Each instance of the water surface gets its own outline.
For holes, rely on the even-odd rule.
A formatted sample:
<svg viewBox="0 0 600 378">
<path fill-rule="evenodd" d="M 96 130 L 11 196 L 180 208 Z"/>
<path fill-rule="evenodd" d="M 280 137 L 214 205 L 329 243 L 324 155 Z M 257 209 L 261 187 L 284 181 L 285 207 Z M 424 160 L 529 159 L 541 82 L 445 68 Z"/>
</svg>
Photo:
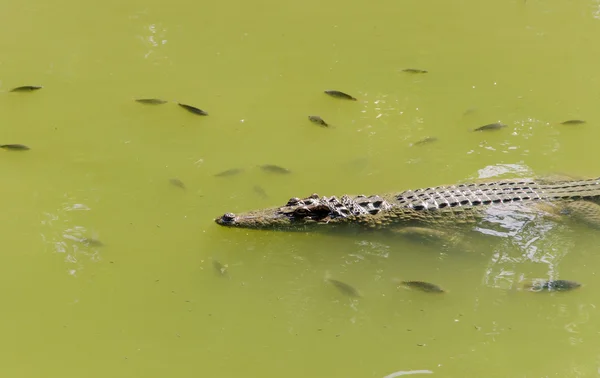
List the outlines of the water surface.
<svg viewBox="0 0 600 378">
<path fill-rule="evenodd" d="M 21 143 L 32 147 L 29 151 L 0 151 L 4 261 L 0 273 L 5 290 L 1 372 L 10 377 L 51 377 L 235 377 L 383 377 L 398 371 L 429 370 L 442 377 L 575 377 L 595 375 L 600 365 L 597 301 L 598 233 L 568 224 L 529 222 L 509 233 L 472 235 L 473 250 L 439 248 L 381 235 L 341 236 L 231 230 L 218 227 L 212 220 L 221 214 L 283 204 L 291 197 L 388 192 L 488 177 L 521 177 L 559 172 L 588 177 L 600 176 L 594 143 L 600 136 L 598 107 L 600 3 L 591 0 L 552 4 L 540 1 L 476 2 L 402 2 L 386 0 L 357 4 L 339 1 L 290 3 L 273 1 L 192 3 L 181 1 L 109 1 L 93 7 L 70 0 L 50 1 L 3 2 L 0 14 L 0 92 L 1 144 Z M 547 295 L 519 290 L 524 281 L 536 278 L 576 279 L 585 285 L 574 292 Z M 449 292 L 440 296 L 397 288 L 394 279 L 431 281 Z M 358 299 L 347 298 L 325 281 L 326 274 L 356 287 L 363 295 Z M 346 102 L 323 94 L 328 88 L 347 92 L 359 100 Z M 474 128 L 499 121 L 509 127 L 489 132 L 471 132 Z M 210 116 L 200 117 L 176 106 L 177 101 L 205 110 Z M 41 91 L 9 94 L 11 87 L 42 84 Z M 285 167 L 293 173 L 281 175 L 259 169 L 267 163 Z M 170 103 L 150 106 L 133 101 L 137 98 L 161 98 Z M 308 121 L 307 115 L 319 115 L 332 126 L 324 129 Z M 217 173 L 236 168 L 244 170 L 235 176 L 215 177 Z M 225 275 L 214 270 L 213 259 L 228 267 Z M 568 119 L 585 119 L 585 125 L 560 125 Z M 411 145 L 425 137 L 436 137 L 435 143 Z M 426 75 L 403 72 L 406 68 L 427 70 Z M 103 245 L 81 242 L 85 237 L 101 241 Z"/>
</svg>

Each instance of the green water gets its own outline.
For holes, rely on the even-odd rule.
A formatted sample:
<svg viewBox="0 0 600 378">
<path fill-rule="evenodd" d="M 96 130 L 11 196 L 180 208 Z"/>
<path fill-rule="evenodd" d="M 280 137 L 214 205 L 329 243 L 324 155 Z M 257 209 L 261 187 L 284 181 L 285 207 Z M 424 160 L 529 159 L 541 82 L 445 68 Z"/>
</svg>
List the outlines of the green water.
<svg viewBox="0 0 600 378">
<path fill-rule="evenodd" d="M 595 0 L 561 2 L 529 1 L 475 1 L 273 2 L 106 1 L 93 5 L 71 0 L 54 1 L 0 1 L 0 143 L 26 143 L 30 152 L 0 151 L 3 247 L 0 281 L 3 286 L 0 373 L 13 377 L 382 377 L 398 371 L 429 370 L 437 377 L 595 377 L 600 366 L 598 297 L 599 235 L 589 229 L 538 223 L 510 237 L 474 237 L 474 251 L 446 250 L 380 235 L 346 236 L 253 232 L 219 228 L 212 220 L 223 213 L 280 205 L 295 196 L 387 192 L 500 175 L 521 177 L 558 172 L 598 177 L 600 18 L 600 3 Z M 527 278 L 569 278 L 585 284 L 575 292 L 545 295 L 517 290 Z M 439 296 L 396 288 L 393 279 L 427 280 L 443 286 L 449 293 Z M 133 98 L 157 98 L 194 105 L 210 113 L 208 117 L 193 116 L 172 102 L 157 106 L 137 104 Z M 355 286 L 363 296 L 350 300 L 324 281 L 326 274 Z M 322 94 L 325 89 L 343 90 L 358 98 L 357 102 L 337 100 Z M 256 166 L 273 163 L 291 169 L 290 175 L 268 174 Z M 473 133 L 472 128 L 499 121 L 510 127 L 487 133 Z M 9 94 L 11 87 L 43 84 L 42 91 Z M 333 127 L 324 129 L 309 122 L 307 115 L 320 115 Z M 235 177 L 213 177 L 216 173 L 235 167 L 245 171 Z M 227 266 L 227 275 L 221 277 L 211 265 L 214 258 Z M 428 135 L 439 139 L 430 145 L 410 146 Z M 413 75 L 400 71 L 405 68 L 428 69 L 428 74 Z M 567 119 L 586 119 L 584 125 L 559 125 Z M 82 244 L 80 238 L 100 239 L 102 246 Z M 173 177 L 183 181 L 185 189 L 169 184 Z"/>
</svg>

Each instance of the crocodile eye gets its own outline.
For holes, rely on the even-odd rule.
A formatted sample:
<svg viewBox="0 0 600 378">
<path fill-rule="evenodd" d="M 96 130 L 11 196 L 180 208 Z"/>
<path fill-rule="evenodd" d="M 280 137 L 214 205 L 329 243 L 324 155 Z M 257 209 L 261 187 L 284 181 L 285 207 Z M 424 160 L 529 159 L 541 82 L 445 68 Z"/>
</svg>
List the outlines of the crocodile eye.
<svg viewBox="0 0 600 378">
<path fill-rule="evenodd" d="M 295 205 L 299 203 L 300 199 L 296 197 L 293 197 L 292 199 L 291 197 L 287 203 L 287 206 L 291 206 Z"/>
<path fill-rule="evenodd" d="M 230 222 L 234 220 L 235 218 L 235 214 L 231 213 L 227 213 L 222 216 L 222 220 L 226 222 Z"/>
<path fill-rule="evenodd" d="M 305 216 L 306 215 L 310 212 L 309 211 L 307 208 L 303 207 L 296 209 L 294 212 L 295 215 Z"/>
</svg>

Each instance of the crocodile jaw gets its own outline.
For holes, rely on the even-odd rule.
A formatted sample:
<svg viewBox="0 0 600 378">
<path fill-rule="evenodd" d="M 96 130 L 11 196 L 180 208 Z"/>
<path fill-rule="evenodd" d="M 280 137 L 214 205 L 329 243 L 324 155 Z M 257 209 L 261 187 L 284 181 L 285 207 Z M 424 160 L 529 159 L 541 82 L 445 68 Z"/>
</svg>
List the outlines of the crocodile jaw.
<svg viewBox="0 0 600 378">
<path fill-rule="evenodd" d="M 277 211 L 277 209 L 271 209 L 267 211 L 255 211 L 239 214 L 227 213 L 222 216 L 215 219 L 215 222 L 221 226 L 237 228 L 260 229 L 289 229 L 296 228 L 292 226 L 292 220 L 287 216 Z"/>
</svg>

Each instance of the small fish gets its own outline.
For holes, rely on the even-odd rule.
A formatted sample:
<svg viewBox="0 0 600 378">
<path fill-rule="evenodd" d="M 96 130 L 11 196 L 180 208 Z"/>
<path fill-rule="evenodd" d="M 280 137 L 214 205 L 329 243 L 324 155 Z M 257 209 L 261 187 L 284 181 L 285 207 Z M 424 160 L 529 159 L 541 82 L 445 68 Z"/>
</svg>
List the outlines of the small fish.
<svg viewBox="0 0 600 378">
<path fill-rule="evenodd" d="M 312 115 L 307 118 L 312 122 L 321 126 L 328 127 L 326 126 L 330 126 L 319 116 Z"/>
<path fill-rule="evenodd" d="M 412 145 L 416 146 L 420 145 L 427 144 L 437 141 L 439 139 L 436 137 L 427 137 L 425 138 L 420 140 L 412 144 Z"/>
<path fill-rule="evenodd" d="M 477 108 L 473 107 L 467 109 L 463 112 L 463 116 L 466 116 L 474 113 L 477 112 Z"/>
<path fill-rule="evenodd" d="M 172 185 L 178 187 L 182 189 L 184 189 L 186 188 L 184 183 L 180 180 L 176 178 L 173 178 L 168 181 L 172 184 Z"/>
<path fill-rule="evenodd" d="M 207 112 L 198 108 L 188 105 L 180 103 L 178 103 L 179 106 L 194 114 L 203 116 L 207 116 L 208 114 Z"/>
<path fill-rule="evenodd" d="M 507 126 L 507 125 L 500 123 L 491 123 L 493 124 L 488 124 L 477 128 L 472 131 L 483 131 L 494 130 L 498 130 Z"/>
<path fill-rule="evenodd" d="M 245 170 L 238 168 L 235 168 L 227 170 L 221 172 L 214 175 L 216 177 L 224 177 L 233 176 L 241 173 Z"/>
<path fill-rule="evenodd" d="M 90 238 L 82 238 L 78 241 L 85 245 L 91 247 L 100 247 L 105 245 L 100 241 L 96 239 Z"/>
<path fill-rule="evenodd" d="M 10 90 L 10 92 L 29 92 L 37 90 L 42 89 L 42 86 L 19 86 L 21 87 L 17 87 Z"/>
<path fill-rule="evenodd" d="M 261 186 L 255 185 L 253 188 L 254 192 L 262 198 L 265 199 L 269 198 L 269 197 L 266 192 Z"/>
<path fill-rule="evenodd" d="M 164 104 L 168 102 L 165 100 L 152 98 L 150 99 L 137 99 L 134 101 L 144 104 L 150 104 L 155 105 Z"/>
<path fill-rule="evenodd" d="M 401 285 L 402 284 L 407 287 L 431 293 L 442 293 L 446 292 L 443 289 L 436 285 L 431 283 L 420 281 L 401 281 Z"/>
<path fill-rule="evenodd" d="M 426 70 L 410 68 L 406 68 L 408 69 L 403 69 L 402 72 L 404 72 L 416 74 L 421 74 L 428 73 L 428 71 Z"/>
<path fill-rule="evenodd" d="M 532 291 L 566 291 L 572 290 L 583 286 L 579 283 L 574 281 L 566 280 L 550 280 L 552 281 L 546 281 L 541 283 L 529 284 L 524 286 Z"/>
<path fill-rule="evenodd" d="M 227 275 L 228 265 L 224 265 L 220 263 L 220 262 L 216 260 L 212 260 L 212 264 L 216 272 L 222 276 L 226 276 Z"/>
<path fill-rule="evenodd" d="M 339 291 L 345 295 L 352 297 L 359 297 L 361 296 L 357 290 L 355 288 L 348 284 L 337 280 L 328 278 L 327 281 L 336 287 Z"/>
<path fill-rule="evenodd" d="M 570 125 L 583 124 L 587 122 L 584 120 L 568 120 L 560 123 L 563 125 Z"/>
<path fill-rule="evenodd" d="M 346 99 L 348 100 L 357 101 L 357 99 L 345 93 L 335 90 L 327 90 L 323 92 L 333 97 L 341 99 Z"/>
<path fill-rule="evenodd" d="M 8 150 L 19 151 L 28 150 L 31 148 L 27 146 L 20 144 L 7 144 L 3 145 L 0 145 L 0 149 L 1 148 Z"/>
<path fill-rule="evenodd" d="M 268 164 L 266 165 L 261 165 L 260 168 L 265 171 L 273 173 L 284 174 L 288 174 L 292 172 L 289 169 L 285 168 L 275 165 Z"/>
</svg>

